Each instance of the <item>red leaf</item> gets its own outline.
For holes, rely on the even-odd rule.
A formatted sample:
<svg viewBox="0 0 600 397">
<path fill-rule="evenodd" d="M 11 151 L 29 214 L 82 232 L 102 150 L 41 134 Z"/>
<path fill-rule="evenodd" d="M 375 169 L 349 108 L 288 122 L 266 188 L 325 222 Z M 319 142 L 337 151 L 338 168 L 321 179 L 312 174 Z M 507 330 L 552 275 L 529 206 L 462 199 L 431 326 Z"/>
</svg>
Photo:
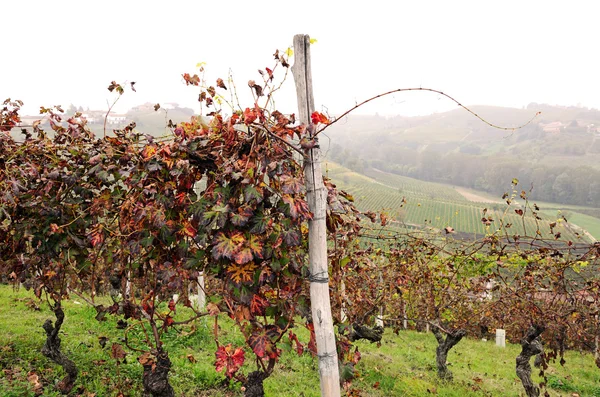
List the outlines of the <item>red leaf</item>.
<svg viewBox="0 0 600 397">
<path fill-rule="evenodd" d="M 307 203 L 303 200 L 299 198 L 295 199 L 290 195 L 285 195 L 285 193 L 282 197 L 283 202 L 289 205 L 290 212 L 290 216 L 295 219 L 301 216 L 308 218 L 313 218 L 309 210 Z"/>
<path fill-rule="evenodd" d="M 314 325 L 312 322 L 306 324 L 306 328 L 309 330 L 310 334 L 310 339 L 308 345 L 308 349 L 313 355 L 317 355 L 316 338 L 314 330 Z"/>
<path fill-rule="evenodd" d="M 172 326 L 175 322 L 174 318 L 170 316 L 167 316 L 164 321 L 163 328 L 165 328 L 165 329 L 170 326 Z"/>
<path fill-rule="evenodd" d="M 319 112 L 313 112 L 311 116 L 311 120 L 314 125 L 321 123 L 324 124 L 329 124 L 330 122 L 328 118 L 326 116 Z"/>
<path fill-rule="evenodd" d="M 252 314 L 258 316 L 263 316 L 265 313 L 265 309 L 269 306 L 269 302 L 264 298 L 257 294 L 255 294 L 252 299 L 250 305 L 250 309 Z"/>
<path fill-rule="evenodd" d="M 304 347 L 303 346 L 299 341 L 296 335 L 291 331 L 289 331 L 289 338 L 291 343 L 295 344 L 297 353 L 300 357 L 302 355 L 304 351 Z"/>
<path fill-rule="evenodd" d="M 380 213 L 380 216 L 381 226 L 386 226 L 388 222 L 388 219 L 386 214 L 382 213 Z"/>
<path fill-rule="evenodd" d="M 193 227 L 189 221 L 186 221 L 183 226 L 183 227 L 180 232 L 184 235 L 189 237 L 193 237 L 196 236 L 197 232 L 197 230 Z"/>
<path fill-rule="evenodd" d="M 270 325 L 264 330 L 254 333 L 249 337 L 248 342 L 252 348 L 254 352 L 259 358 L 263 358 L 267 357 L 273 359 L 277 359 L 282 351 L 276 347 L 272 341 L 272 339 L 277 338 L 279 334 L 276 326 Z"/>
<path fill-rule="evenodd" d="M 253 257 L 250 248 L 244 247 L 236 252 L 233 256 L 234 261 L 238 264 L 242 265 L 252 261 Z"/>
<path fill-rule="evenodd" d="M 225 373 L 228 378 L 232 378 L 234 374 L 238 371 L 245 361 L 244 352 L 242 348 L 236 348 L 235 351 L 230 343 L 226 346 L 219 346 L 215 354 L 216 358 L 215 365 L 216 370 L 219 372 L 225 369 Z"/>
<path fill-rule="evenodd" d="M 258 116 L 256 113 L 254 109 L 246 108 L 243 113 L 244 124 L 248 125 L 255 121 L 256 120 Z"/>
<path fill-rule="evenodd" d="M 171 299 L 168 304 L 168 306 L 169 310 L 174 312 L 176 309 L 176 304 L 174 300 L 172 299 Z"/>
<path fill-rule="evenodd" d="M 88 235 L 88 239 L 89 239 L 92 246 L 95 247 L 103 243 L 104 239 L 104 235 L 102 231 L 102 227 L 101 225 L 97 225 L 92 229 Z"/>
</svg>

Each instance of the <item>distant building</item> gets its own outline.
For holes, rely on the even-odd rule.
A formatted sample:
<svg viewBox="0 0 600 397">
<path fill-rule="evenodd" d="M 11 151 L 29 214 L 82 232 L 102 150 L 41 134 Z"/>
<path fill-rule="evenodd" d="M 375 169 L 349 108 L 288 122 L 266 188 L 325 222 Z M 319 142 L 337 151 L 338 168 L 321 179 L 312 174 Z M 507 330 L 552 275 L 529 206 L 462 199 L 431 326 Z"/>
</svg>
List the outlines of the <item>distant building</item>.
<svg viewBox="0 0 600 397">
<path fill-rule="evenodd" d="M 558 121 L 554 122 L 553 122 L 546 124 L 540 124 L 544 132 L 551 133 L 559 133 L 563 130 L 565 126 L 562 122 Z"/>
<path fill-rule="evenodd" d="M 124 114 L 114 114 L 112 113 L 108 115 L 107 119 L 107 123 L 113 125 L 117 124 L 121 124 L 125 122 L 126 120 L 126 115 Z"/>
</svg>

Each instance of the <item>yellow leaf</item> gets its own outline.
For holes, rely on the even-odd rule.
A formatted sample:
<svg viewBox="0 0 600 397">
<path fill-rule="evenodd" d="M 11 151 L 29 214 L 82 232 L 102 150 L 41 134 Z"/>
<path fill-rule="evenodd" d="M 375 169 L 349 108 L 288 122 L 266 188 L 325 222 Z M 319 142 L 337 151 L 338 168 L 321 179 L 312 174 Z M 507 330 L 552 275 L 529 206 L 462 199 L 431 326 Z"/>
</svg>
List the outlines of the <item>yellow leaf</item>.
<svg viewBox="0 0 600 397">
<path fill-rule="evenodd" d="M 309 42 L 310 42 L 311 45 L 317 43 L 317 39 L 315 38 L 311 38 Z"/>
<path fill-rule="evenodd" d="M 253 262 L 247 262 L 249 263 L 241 264 L 233 263 L 229 265 L 226 271 L 234 282 L 239 284 L 245 282 L 249 282 L 253 280 L 254 272 L 258 266 Z"/>
<path fill-rule="evenodd" d="M 206 62 L 200 62 L 196 64 L 196 68 L 200 68 L 206 65 Z"/>
<path fill-rule="evenodd" d="M 289 57 L 293 56 L 293 51 L 292 49 L 288 47 L 286 51 L 285 50 L 285 54 L 288 58 Z"/>
</svg>

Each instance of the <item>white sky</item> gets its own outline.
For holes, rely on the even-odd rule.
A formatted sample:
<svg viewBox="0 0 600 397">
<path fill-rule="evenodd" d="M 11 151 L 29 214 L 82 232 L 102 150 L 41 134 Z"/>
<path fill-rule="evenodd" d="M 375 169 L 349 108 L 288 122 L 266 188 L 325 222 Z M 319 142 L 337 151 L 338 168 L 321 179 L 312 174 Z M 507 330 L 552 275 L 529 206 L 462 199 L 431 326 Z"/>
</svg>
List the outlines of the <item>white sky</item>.
<svg viewBox="0 0 600 397">
<path fill-rule="evenodd" d="M 137 93 L 127 93 L 116 108 L 121 111 L 144 102 L 174 102 L 197 109 L 197 90 L 184 85 L 180 74 L 186 72 L 194 73 L 197 62 L 207 62 L 207 79 L 211 84 L 218 77 L 226 78 L 231 67 L 238 88 L 245 91 L 248 79 L 260 79 L 256 69 L 273 66 L 272 55 L 275 49 L 283 50 L 291 45 L 294 34 L 305 33 L 319 40 L 311 49 L 315 100 L 319 109 L 326 107 L 333 115 L 351 107 L 355 102 L 394 88 L 421 86 L 442 90 L 467 105 L 480 104 L 521 107 L 533 102 L 600 108 L 599 1 L 580 1 L 487 0 L 467 1 L 434 0 L 304 1 L 160 1 L 104 0 L 100 1 L 20 0 L 1 3 L 0 101 L 8 97 L 26 101 L 26 113 L 36 114 L 40 105 L 71 104 L 106 110 L 106 101 L 114 97 L 106 89 L 110 81 L 136 81 Z M 454 109 L 454 103 L 435 95 L 418 92 L 398 95 L 361 110 L 367 113 L 414 115 Z M 291 76 L 279 101 L 281 112 L 295 112 L 294 84 Z"/>
</svg>

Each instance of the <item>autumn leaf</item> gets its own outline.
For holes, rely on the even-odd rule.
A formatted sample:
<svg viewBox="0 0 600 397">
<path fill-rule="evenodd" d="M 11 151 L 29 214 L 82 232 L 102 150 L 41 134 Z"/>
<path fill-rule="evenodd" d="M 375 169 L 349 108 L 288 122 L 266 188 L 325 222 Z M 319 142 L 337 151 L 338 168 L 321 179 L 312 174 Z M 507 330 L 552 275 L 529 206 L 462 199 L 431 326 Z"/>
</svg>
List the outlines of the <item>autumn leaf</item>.
<svg viewBox="0 0 600 397">
<path fill-rule="evenodd" d="M 192 225 L 189 221 L 185 221 L 182 226 L 183 226 L 180 232 L 182 235 L 190 237 L 194 237 L 197 235 L 197 231 Z"/>
<path fill-rule="evenodd" d="M 330 122 L 328 118 L 323 114 L 315 111 L 311 115 L 311 120 L 314 125 L 321 123 L 322 124 L 329 124 Z"/>
<path fill-rule="evenodd" d="M 192 77 L 190 74 L 186 73 L 182 75 L 183 78 L 186 83 L 186 85 L 190 85 L 197 86 L 200 84 L 200 79 L 198 75 L 196 74 L 195 73 Z"/>
<path fill-rule="evenodd" d="M 144 160 L 148 160 L 149 159 L 157 152 L 157 148 L 155 144 L 151 144 L 145 146 L 141 154 Z"/>
<path fill-rule="evenodd" d="M 174 299 L 171 299 L 168 304 L 168 306 L 169 310 L 175 312 L 176 310 L 176 303 Z"/>
<path fill-rule="evenodd" d="M 140 364 L 144 367 L 154 366 L 154 362 L 155 363 L 153 358 L 149 352 L 146 352 L 137 358 L 139 359 L 137 359 Z"/>
<path fill-rule="evenodd" d="M 316 337 L 314 329 L 314 325 L 311 321 L 310 323 L 306 323 L 306 327 L 309 331 L 310 335 L 310 337 L 308 345 L 308 349 L 313 355 L 317 355 Z"/>
<path fill-rule="evenodd" d="M 185 357 L 192 363 L 196 363 L 197 361 L 193 355 L 191 354 L 189 354 Z"/>
<path fill-rule="evenodd" d="M 104 235 L 101 224 L 98 224 L 93 228 L 87 236 L 93 248 L 103 243 L 104 239 Z"/>
<path fill-rule="evenodd" d="M 206 307 L 206 308 L 208 312 L 211 316 L 215 316 L 219 314 L 220 312 L 218 305 L 212 302 L 209 302 Z"/>
<path fill-rule="evenodd" d="M 382 213 L 380 213 L 380 216 L 381 226 L 386 226 L 388 222 L 388 218 L 386 214 Z"/>
<path fill-rule="evenodd" d="M 286 194 L 291 194 L 300 193 L 304 189 L 304 185 L 303 181 L 299 178 L 284 174 L 280 176 L 279 181 L 281 185 L 281 191 Z"/>
<path fill-rule="evenodd" d="M 352 195 L 342 190 L 340 191 L 339 192 L 340 197 L 341 196 L 350 202 L 354 202 L 355 199 L 354 198 Z"/>
<path fill-rule="evenodd" d="M 231 212 L 231 222 L 236 226 L 242 227 L 246 225 L 249 219 L 252 217 L 253 213 L 252 207 L 249 205 L 241 205 L 237 210 L 237 212 Z"/>
<path fill-rule="evenodd" d="M 165 329 L 173 325 L 175 322 L 174 318 L 170 316 L 166 316 L 163 323 L 163 329 Z"/>
<path fill-rule="evenodd" d="M 372 223 L 376 222 L 377 216 L 377 214 L 371 211 L 368 211 L 363 214 L 368 217 Z"/>
<path fill-rule="evenodd" d="M 302 216 L 310 219 L 312 216 L 309 210 L 308 205 L 303 199 L 298 198 L 294 198 L 290 195 L 284 194 L 282 197 L 283 202 L 289 206 L 289 212 L 291 217 L 295 219 Z"/>
<path fill-rule="evenodd" d="M 113 343 L 112 345 L 111 352 L 111 358 L 112 358 L 118 361 L 122 360 L 126 357 L 127 353 L 126 353 L 121 345 L 117 343 Z"/>
<path fill-rule="evenodd" d="M 262 253 L 263 249 L 263 244 L 259 237 L 251 233 L 246 242 L 246 246 L 257 259 L 262 259 L 263 257 Z"/>
<path fill-rule="evenodd" d="M 273 80 L 273 71 L 269 68 L 268 67 L 266 68 L 265 69 L 269 77 L 269 80 Z"/>
<path fill-rule="evenodd" d="M 296 353 L 297 351 L 298 357 L 302 355 L 304 351 L 304 347 L 303 346 L 299 341 L 297 336 L 290 330 L 288 335 L 290 342 L 291 343 L 295 345 Z"/>
<path fill-rule="evenodd" d="M 233 281 L 238 284 L 250 282 L 253 280 L 254 272 L 258 266 L 253 262 L 248 262 L 244 264 L 233 263 L 227 267 L 226 271 L 230 276 Z"/>
<path fill-rule="evenodd" d="M 261 86 L 257 84 L 254 80 L 250 80 L 248 83 L 248 86 L 254 89 L 255 93 L 257 97 L 263 96 L 263 90 Z"/>
<path fill-rule="evenodd" d="M 50 226 L 50 234 L 53 234 L 59 232 L 61 228 L 56 224 L 54 223 L 53 222 Z"/>
<path fill-rule="evenodd" d="M 250 303 L 250 310 L 253 315 L 258 316 L 263 316 L 265 313 L 265 309 L 269 306 L 269 302 L 264 298 L 257 294 L 255 294 L 252 298 L 252 299 Z"/>
<path fill-rule="evenodd" d="M 233 259 L 235 254 L 239 251 L 239 249 L 244 242 L 244 238 L 242 234 L 238 232 L 233 234 L 231 237 L 226 236 L 223 232 L 219 232 L 215 239 L 215 243 L 212 250 L 212 254 L 215 259 L 219 259 L 224 258 Z"/>
<path fill-rule="evenodd" d="M 224 83 L 223 79 L 219 78 L 218 78 L 216 83 L 217 85 L 217 87 L 227 90 L 227 88 Z"/>
<path fill-rule="evenodd" d="M 243 113 L 243 120 L 246 125 L 250 125 L 251 124 L 256 120 L 258 116 L 254 109 L 246 108 Z"/>
<path fill-rule="evenodd" d="M 252 185 L 248 185 L 244 190 L 244 199 L 245 203 L 249 204 L 252 202 L 260 203 L 263 199 L 263 189 Z"/>
<path fill-rule="evenodd" d="M 32 371 L 27 374 L 27 379 L 33 389 L 33 391 L 36 395 L 40 395 L 43 394 L 43 385 L 39 380 L 39 376 L 34 372 Z"/>
<path fill-rule="evenodd" d="M 236 264 L 242 265 L 252 261 L 253 258 L 251 249 L 247 247 L 241 247 L 233 256 L 233 258 Z"/>
<path fill-rule="evenodd" d="M 245 360 L 244 352 L 242 348 L 238 348 L 234 349 L 231 344 L 224 346 L 219 346 L 215 354 L 216 357 L 215 366 L 217 372 L 220 372 L 225 369 L 225 374 L 228 378 L 232 378 L 235 374 L 240 368 L 243 364 Z"/>
<path fill-rule="evenodd" d="M 350 361 L 354 364 L 357 365 L 361 358 L 361 355 L 358 349 L 358 347 L 356 347 L 353 355 Z"/>
<path fill-rule="evenodd" d="M 276 326 L 271 325 L 263 329 L 252 334 L 248 339 L 249 344 L 256 355 L 261 358 L 265 358 L 278 359 L 281 352 L 274 344 L 272 340 L 278 337 L 279 333 Z"/>
<path fill-rule="evenodd" d="M 316 139 L 304 136 L 299 142 L 300 146 L 305 150 L 309 150 L 312 149 L 317 146 L 318 141 Z"/>
</svg>

